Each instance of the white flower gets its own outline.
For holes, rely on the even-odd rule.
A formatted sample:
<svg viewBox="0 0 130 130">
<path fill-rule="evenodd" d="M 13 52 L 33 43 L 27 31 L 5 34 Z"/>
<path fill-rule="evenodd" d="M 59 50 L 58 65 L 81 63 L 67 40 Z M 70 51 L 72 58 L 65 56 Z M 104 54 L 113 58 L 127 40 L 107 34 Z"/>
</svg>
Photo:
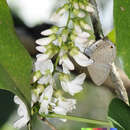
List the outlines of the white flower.
<svg viewBox="0 0 130 130">
<path fill-rule="evenodd" d="M 77 2 L 73 2 L 74 7 L 75 9 L 79 9 L 79 6 Z"/>
<path fill-rule="evenodd" d="M 40 71 L 43 76 L 38 80 L 38 83 L 41 84 L 45 84 L 50 83 L 51 85 L 52 81 L 52 73 L 54 69 L 54 68 L 53 64 L 51 60 L 47 60 L 43 61 L 36 61 L 35 64 L 35 71 Z"/>
<path fill-rule="evenodd" d="M 52 105 L 53 108 L 52 111 L 57 114 L 65 115 L 69 112 L 72 112 L 73 109 L 77 109 L 76 108 L 75 104 L 76 106 L 76 100 L 74 99 L 62 99 L 62 97 L 59 97 L 57 100 L 56 98 L 57 102 L 56 104 L 58 104 L 53 107 Z M 65 122 L 67 120 L 65 119 L 59 119 Z"/>
<path fill-rule="evenodd" d="M 40 81 L 37 82 L 40 84 L 42 84 L 41 81 L 43 82 L 43 78 L 42 75 L 46 75 L 44 77 L 45 80 L 48 76 L 49 75 L 51 75 L 52 71 L 53 73 L 54 68 L 53 64 L 51 60 L 49 60 L 43 59 L 45 60 L 41 59 L 43 60 L 37 60 L 34 65 L 34 69 L 35 73 L 33 77 L 33 82 L 36 82 L 38 79 L 42 77 L 42 81 L 41 78 Z M 43 55 L 45 54 L 40 54 Z"/>
<path fill-rule="evenodd" d="M 92 61 L 94 60 L 90 59 L 82 53 L 75 48 L 73 48 L 70 52 L 70 54 L 77 63 L 81 66 L 85 67 L 92 64 L 94 62 Z"/>
<path fill-rule="evenodd" d="M 50 85 L 46 88 L 45 89 L 41 96 L 40 97 L 39 103 L 40 102 L 41 103 L 40 106 L 39 113 L 43 113 L 48 114 L 48 109 L 49 105 L 51 102 L 51 100 L 53 92 L 53 87 Z"/>
<path fill-rule="evenodd" d="M 53 84 L 53 79 L 51 74 L 46 74 L 46 75 L 41 77 L 38 81 L 38 84 L 49 84 L 47 83 Z"/>
<path fill-rule="evenodd" d="M 85 9 L 85 5 L 81 2 L 79 2 L 79 5 L 81 9 Z"/>
<path fill-rule="evenodd" d="M 94 9 L 92 5 L 90 4 L 88 4 L 85 9 L 87 11 L 90 13 L 93 13 L 94 11 Z"/>
<path fill-rule="evenodd" d="M 43 31 L 42 30 L 41 34 L 47 36 L 52 34 L 54 32 L 50 29 L 48 29 Z"/>
<path fill-rule="evenodd" d="M 83 18 L 85 17 L 85 13 L 81 11 L 77 14 L 78 17 Z"/>
<path fill-rule="evenodd" d="M 36 43 L 39 45 L 47 45 L 56 39 L 56 36 L 55 35 L 51 35 L 51 36 L 43 38 L 36 40 Z"/>
<path fill-rule="evenodd" d="M 83 89 L 82 86 L 83 83 L 86 77 L 86 75 L 87 74 L 83 73 L 79 75 L 75 78 L 75 79 L 71 81 L 67 78 L 63 76 L 63 78 L 62 76 L 60 80 L 61 84 L 61 85 L 64 91 L 67 92 L 73 96 L 74 94 L 78 93 Z"/>
<path fill-rule="evenodd" d="M 50 29 L 48 29 L 41 32 L 41 34 L 47 36 L 57 32 L 58 31 L 58 27 L 54 26 Z"/>
<path fill-rule="evenodd" d="M 44 75 L 48 72 L 52 73 L 54 69 L 54 68 L 53 64 L 51 60 L 46 60 L 44 61 L 36 61 L 35 64 L 35 71 L 39 71 L 38 70 Z"/>
<path fill-rule="evenodd" d="M 63 72 L 65 73 L 69 73 L 69 70 L 74 70 L 74 65 L 73 64 L 66 54 L 64 55 L 60 58 L 59 64 L 61 65 L 62 63 Z"/>
<path fill-rule="evenodd" d="M 51 21 L 57 22 L 64 13 L 65 13 L 66 10 L 67 9 L 63 8 L 57 13 L 55 12 L 51 17 Z"/>
<path fill-rule="evenodd" d="M 76 24 L 74 25 L 74 29 L 77 34 L 82 32 L 82 30 L 80 26 Z"/>
<path fill-rule="evenodd" d="M 33 104 L 37 102 L 39 97 L 39 94 L 38 96 L 36 92 L 32 90 L 31 93 L 31 99 L 32 97 L 31 102 L 31 106 L 32 108 Z"/>
<path fill-rule="evenodd" d="M 39 61 L 41 61 L 45 62 L 44 61 L 49 59 L 51 55 L 50 53 L 43 53 L 45 54 L 40 54 L 36 55 L 37 61 L 41 62 Z"/>
<path fill-rule="evenodd" d="M 43 46 L 37 46 L 36 49 L 37 50 L 40 52 L 45 53 L 46 52 L 46 48 Z"/>
<path fill-rule="evenodd" d="M 33 106 L 33 104 L 37 102 L 39 99 L 39 94 L 43 92 L 44 88 L 44 86 L 39 84 L 39 85 L 36 86 L 36 88 L 31 90 L 31 98 L 32 98 L 31 102 L 31 106 Z"/>
<path fill-rule="evenodd" d="M 14 102 L 19 105 L 18 111 L 17 112 L 18 114 L 21 118 L 14 123 L 14 127 L 16 128 L 20 128 L 19 129 L 23 127 L 27 124 L 30 119 L 26 106 L 23 102 L 18 96 L 14 96 Z"/>
<path fill-rule="evenodd" d="M 52 111 L 56 113 L 56 114 L 60 114 L 65 115 L 69 112 L 73 112 L 71 111 L 76 108 L 75 104 L 76 106 L 76 100 L 74 99 L 63 99 L 59 97 L 57 100 L 57 104 L 56 102 L 57 106 L 54 107 Z"/>
<path fill-rule="evenodd" d="M 87 30 L 92 30 L 90 26 L 91 25 L 89 25 L 83 21 L 81 19 L 80 23 L 81 27 Z"/>
<path fill-rule="evenodd" d="M 78 33 L 77 35 L 82 38 L 86 38 L 86 39 L 91 36 L 90 35 L 88 32 L 80 32 L 82 33 Z"/>
</svg>

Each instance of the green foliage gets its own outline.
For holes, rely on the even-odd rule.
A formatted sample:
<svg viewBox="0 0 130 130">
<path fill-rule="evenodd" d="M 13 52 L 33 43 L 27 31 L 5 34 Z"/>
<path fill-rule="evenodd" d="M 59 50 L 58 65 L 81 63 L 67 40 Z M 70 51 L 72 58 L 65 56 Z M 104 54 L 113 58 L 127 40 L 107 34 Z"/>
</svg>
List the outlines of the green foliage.
<svg viewBox="0 0 130 130">
<path fill-rule="evenodd" d="M 130 1 L 128 0 L 114 0 L 114 22 L 116 34 L 117 51 L 119 56 L 121 57 L 124 63 L 124 68 L 129 77 L 130 77 L 130 67 L 129 69 L 130 61 L 130 54 L 129 56 L 130 48 L 130 16 L 129 18 L 130 10 Z"/>
<path fill-rule="evenodd" d="M 130 107 L 124 103 L 124 102 L 119 99 L 113 99 L 109 107 L 109 110 L 108 115 L 113 123 L 113 125 L 117 128 L 119 129 L 117 130 L 130 130 L 130 118 L 129 120 L 130 116 Z"/>
<path fill-rule="evenodd" d="M 116 41 L 115 30 L 115 29 L 113 29 L 107 36 L 115 45 Z"/>
<path fill-rule="evenodd" d="M 9 9 L 7 5 L 5 0 L 0 0 L 0 88 L 3 89 L 8 90 L 16 94 L 20 97 L 22 98 L 22 99 L 26 104 L 26 105 L 30 106 L 30 102 L 31 98 L 30 93 L 30 84 L 31 76 L 32 62 L 30 56 L 21 44 L 16 35 L 14 29 L 12 19 L 10 14 Z"/>
</svg>

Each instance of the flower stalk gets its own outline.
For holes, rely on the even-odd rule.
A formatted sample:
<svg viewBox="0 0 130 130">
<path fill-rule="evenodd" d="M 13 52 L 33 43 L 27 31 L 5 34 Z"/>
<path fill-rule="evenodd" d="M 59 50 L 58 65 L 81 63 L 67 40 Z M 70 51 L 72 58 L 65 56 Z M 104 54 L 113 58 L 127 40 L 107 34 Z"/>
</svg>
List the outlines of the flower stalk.
<svg viewBox="0 0 130 130">
<path fill-rule="evenodd" d="M 58 118 L 70 120 L 75 121 L 82 122 L 86 123 L 99 125 L 106 126 L 110 126 L 110 122 L 97 120 L 89 119 L 78 117 L 65 115 L 55 114 L 48 114 L 46 115 L 44 114 L 39 115 L 46 118 Z"/>
</svg>

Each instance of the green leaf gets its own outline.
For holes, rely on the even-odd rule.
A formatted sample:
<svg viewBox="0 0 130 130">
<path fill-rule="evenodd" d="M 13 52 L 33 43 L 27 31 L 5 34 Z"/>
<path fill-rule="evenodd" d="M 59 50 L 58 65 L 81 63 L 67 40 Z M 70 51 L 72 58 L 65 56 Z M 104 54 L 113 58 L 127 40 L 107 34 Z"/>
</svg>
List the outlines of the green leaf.
<svg viewBox="0 0 130 130">
<path fill-rule="evenodd" d="M 109 110 L 108 115 L 109 119 L 113 122 L 113 125 L 117 128 L 119 129 L 117 130 L 130 130 L 130 107 L 123 102 L 122 100 L 115 98 L 115 100 L 114 98 L 109 106 Z"/>
<path fill-rule="evenodd" d="M 30 82 L 31 78 L 32 62 L 31 58 L 18 39 L 14 30 L 12 19 L 11 15 L 10 14 L 9 9 L 6 3 L 6 0 L 0 0 L 0 88 L 3 89 L 8 90 L 16 94 L 20 97 L 21 97 L 24 102 L 30 107 L 30 102 L 31 98 L 30 93 Z"/>
<path fill-rule="evenodd" d="M 111 42 L 112 41 L 113 43 L 117 43 L 116 42 L 115 29 L 113 29 L 107 36 Z"/>
<path fill-rule="evenodd" d="M 129 56 L 130 48 L 130 16 L 129 18 L 130 12 L 130 0 L 114 0 L 114 22 L 116 34 L 116 38 L 117 48 L 118 56 L 123 60 L 124 64 L 124 68 L 130 79 L 130 54 Z"/>
</svg>

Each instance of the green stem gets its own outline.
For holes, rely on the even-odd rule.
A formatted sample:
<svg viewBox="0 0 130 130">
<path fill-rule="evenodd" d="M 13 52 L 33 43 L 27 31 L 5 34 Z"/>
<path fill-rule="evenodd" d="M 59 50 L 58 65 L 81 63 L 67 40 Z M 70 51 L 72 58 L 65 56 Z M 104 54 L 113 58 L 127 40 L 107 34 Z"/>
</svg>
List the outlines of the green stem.
<svg viewBox="0 0 130 130">
<path fill-rule="evenodd" d="M 110 122 L 103 121 L 97 120 L 87 119 L 78 117 L 70 116 L 63 115 L 55 114 L 47 114 L 49 115 L 41 114 L 43 115 L 39 115 L 43 117 L 54 118 L 58 118 L 70 120 L 81 122 L 93 124 L 102 125 L 106 126 L 110 126 Z"/>
<path fill-rule="evenodd" d="M 69 13 L 66 25 L 67 28 L 70 20 L 71 13 L 71 9 L 70 8 L 72 8 L 72 4 L 71 6 L 69 9 Z M 70 4 L 71 4 L 71 3 L 70 2 Z"/>
<path fill-rule="evenodd" d="M 59 55 L 58 55 L 55 62 L 54 67 L 54 69 L 55 71 L 58 64 L 60 58 Z"/>
</svg>

